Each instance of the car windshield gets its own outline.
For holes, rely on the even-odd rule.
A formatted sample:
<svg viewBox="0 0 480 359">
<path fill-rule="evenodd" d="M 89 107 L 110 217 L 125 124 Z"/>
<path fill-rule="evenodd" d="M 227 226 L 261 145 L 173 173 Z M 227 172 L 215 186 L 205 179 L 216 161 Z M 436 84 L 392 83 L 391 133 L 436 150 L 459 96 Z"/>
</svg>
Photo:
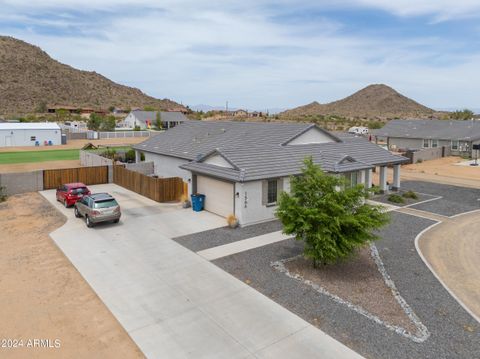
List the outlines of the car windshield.
<svg viewBox="0 0 480 359">
<path fill-rule="evenodd" d="M 103 200 L 95 201 L 94 204 L 94 208 L 107 208 L 117 206 L 119 205 L 115 199 L 109 199 L 107 200 Z"/>
<path fill-rule="evenodd" d="M 71 191 L 72 194 L 84 194 L 88 192 L 87 188 L 85 187 L 81 187 L 77 188 L 73 188 Z"/>
</svg>

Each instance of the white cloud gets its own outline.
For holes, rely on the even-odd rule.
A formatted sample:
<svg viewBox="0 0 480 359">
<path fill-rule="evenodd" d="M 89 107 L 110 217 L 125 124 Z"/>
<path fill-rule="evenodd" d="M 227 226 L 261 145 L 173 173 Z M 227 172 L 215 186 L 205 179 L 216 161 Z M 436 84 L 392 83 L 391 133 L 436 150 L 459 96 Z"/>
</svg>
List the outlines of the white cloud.
<svg viewBox="0 0 480 359">
<path fill-rule="evenodd" d="M 31 24 L 30 28 L 7 27 L 8 33 L 40 46 L 56 59 L 82 69 L 94 70 L 118 82 L 138 87 L 150 94 L 160 98 L 167 97 L 193 105 L 198 103 L 221 104 L 228 99 L 233 106 L 263 109 L 270 107 L 289 107 L 315 100 L 326 102 L 346 95 L 370 83 L 387 83 L 408 95 L 431 106 L 443 107 L 458 106 L 474 106 L 478 102 L 477 87 L 480 77 L 475 68 L 480 56 L 476 54 L 451 54 L 447 65 L 433 65 L 449 45 L 445 39 L 420 36 L 406 40 L 391 40 L 378 37 L 363 37 L 345 32 L 342 24 L 327 18 L 306 22 L 284 23 L 271 19 L 280 13 L 285 15 L 301 6 L 312 6 L 314 2 L 298 5 L 289 0 L 281 1 L 274 8 L 264 1 L 246 0 L 240 4 L 236 1 L 139 1 L 132 5 L 129 1 L 47 0 L 37 3 L 18 1 L 4 1 L 0 18 Z M 468 1 L 417 1 L 414 8 L 407 0 L 392 2 L 376 0 L 345 0 L 342 5 L 370 6 L 383 9 L 401 16 L 429 14 L 435 17 L 446 16 L 445 8 L 449 6 L 447 14 L 473 12 L 480 6 Z M 64 15 L 47 18 L 35 15 L 57 8 Z M 91 17 L 96 11 L 113 11 L 110 16 Z M 37 31 L 36 26 L 58 29 L 58 33 Z M 88 12 L 84 17 L 72 15 L 73 10 Z"/>
</svg>

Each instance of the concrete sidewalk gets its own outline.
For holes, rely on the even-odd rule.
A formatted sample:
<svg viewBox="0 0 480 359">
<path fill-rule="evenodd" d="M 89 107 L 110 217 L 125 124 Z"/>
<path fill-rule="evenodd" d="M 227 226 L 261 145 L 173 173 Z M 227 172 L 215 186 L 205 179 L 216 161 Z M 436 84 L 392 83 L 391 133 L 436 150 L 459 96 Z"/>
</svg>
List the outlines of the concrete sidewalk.
<svg viewBox="0 0 480 359">
<path fill-rule="evenodd" d="M 68 217 L 65 225 L 50 235 L 115 316 L 147 357 L 154 358 L 361 358 L 356 353 L 250 287 L 201 257 L 173 241 L 172 237 L 223 226 L 226 220 L 206 212 L 198 213 L 170 205 L 164 205 L 151 201 L 115 185 L 92 186 L 93 191 L 107 191 L 115 195 L 122 207 L 124 215 L 119 225 L 102 225 L 89 230 L 83 221 L 74 217 L 72 209 L 65 209 L 56 202 L 53 190 L 41 193 Z"/>
<path fill-rule="evenodd" d="M 243 252 L 252 249 L 260 247 L 288 239 L 293 237 L 290 235 L 284 235 L 281 230 L 276 232 L 268 233 L 266 234 L 234 242 L 200 251 L 197 252 L 197 254 L 206 259 L 210 261 L 237 253 Z"/>
</svg>

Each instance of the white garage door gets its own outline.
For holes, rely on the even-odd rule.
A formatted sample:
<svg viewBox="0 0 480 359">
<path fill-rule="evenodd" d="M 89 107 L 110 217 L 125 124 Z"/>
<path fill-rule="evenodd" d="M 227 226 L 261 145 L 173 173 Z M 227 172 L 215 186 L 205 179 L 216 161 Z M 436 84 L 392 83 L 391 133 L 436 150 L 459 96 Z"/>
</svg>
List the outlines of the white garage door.
<svg viewBox="0 0 480 359">
<path fill-rule="evenodd" d="M 209 177 L 197 176 L 197 193 L 206 195 L 205 204 L 205 209 L 211 212 L 225 217 L 234 212 L 234 187 L 233 183 L 217 180 Z"/>
</svg>

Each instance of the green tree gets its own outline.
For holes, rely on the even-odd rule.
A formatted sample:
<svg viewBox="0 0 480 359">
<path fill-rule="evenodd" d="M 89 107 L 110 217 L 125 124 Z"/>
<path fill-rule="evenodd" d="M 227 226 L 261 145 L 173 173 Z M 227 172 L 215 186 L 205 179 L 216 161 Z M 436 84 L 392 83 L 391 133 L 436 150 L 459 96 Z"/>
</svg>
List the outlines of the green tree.
<svg viewBox="0 0 480 359">
<path fill-rule="evenodd" d="M 57 109 L 55 110 L 55 114 L 56 116 L 58 121 L 64 121 L 69 118 L 70 113 L 69 112 L 68 110 L 64 109 Z"/>
<path fill-rule="evenodd" d="M 303 175 L 291 178 L 291 193 L 281 192 L 276 214 L 284 226 L 283 231 L 287 234 L 294 234 L 296 239 L 305 241 L 304 253 L 305 257 L 312 259 L 315 267 L 318 262 L 325 264 L 333 263 L 349 256 L 357 249 L 378 238 L 372 231 L 381 227 L 389 222 L 389 215 L 382 211 L 380 207 L 367 204 L 364 199 L 368 197 L 368 192 L 362 185 L 354 186 L 347 186 L 345 180 L 340 177 L 324 173 L 319 166 L 315 165 L 310 157 L 304 160 Z"/>
<path fill-rule="evenodd" d="M 144 109 L 144 111 L 155 111 L 155 108 L 151 106 L 145 106 Z"/>
<path fill-rule="evenodd" d="M 382 128 L 384 124 L 382 122 L 376 121 L 369 121 L 367 124 L 368 128 L 371 129 L 378 129 Z"/>
<path fill-rule="evenodd" d="M 161 114 L 159 110 L 156 114 L 156 117 L 155 126 L 157 130 L 161 130 L 162 128 Z"/>
<path fill-rule="evenodd" d="M 460 120 L 468 120 L 474 117 L 474 112 L 468 109 L 466 109 L 459 111 L 459 110 L 452 112 L 450 116 L 451 119 Z"/>
<path fill-rule="evenodd" d="M 100 130 L 102 131 L 114 131 L 115 129 L 116 124 L 116 120 L 114 116 L 112 115 L 108 115 L 110 116 L 102 117 L 101 118 Z"/>
<path fill-rule="evenodd" d="M 91 113 L 88 121 L 87 122 L 87 127 L 89 130 L 98 131 L 100 128 L 102 124 L 102 117 L 99 115 L 95 113 Z"/>
</svg>

